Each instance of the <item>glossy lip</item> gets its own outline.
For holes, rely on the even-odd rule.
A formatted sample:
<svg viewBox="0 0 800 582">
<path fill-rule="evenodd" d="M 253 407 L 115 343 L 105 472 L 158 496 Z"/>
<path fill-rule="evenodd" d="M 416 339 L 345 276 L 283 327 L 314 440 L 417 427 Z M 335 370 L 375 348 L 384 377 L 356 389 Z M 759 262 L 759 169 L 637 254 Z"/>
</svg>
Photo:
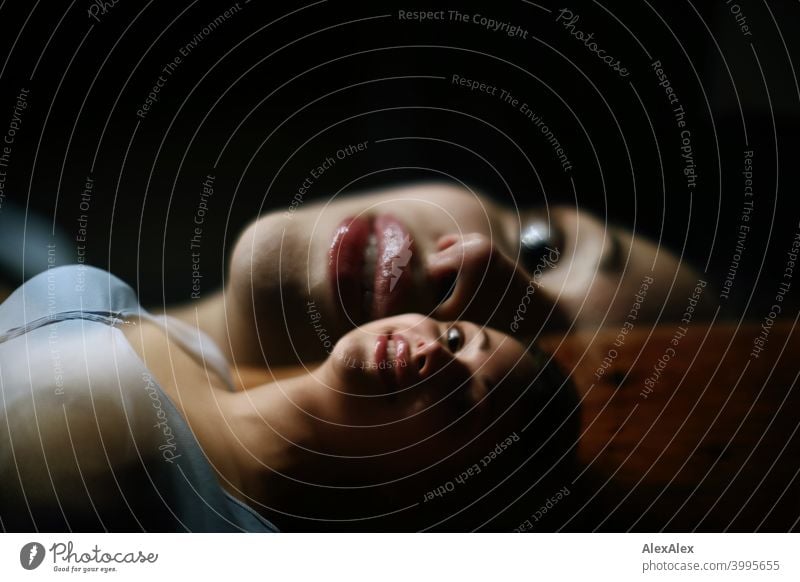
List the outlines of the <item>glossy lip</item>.
<svg viewBox="0 0 800 582">
<path fill-rule="evenodd" d="M 389 392 L 394 392 L 406 385 L 405 380 L 410 358 L 410 345 L 403 335 L 393 333 L 379 335 L 375 345 L 374 362 L 382 382 Z M 395 349 L 395 360 L 388 360 L 388 346 L 390 341 L 394 341 Z"/>
<path fill-rule="evenodd" d="M 329 277 L 332 293 L 337 305 L 357 324 L 364 320 L 361 298 L 362 293 L 361 284 L 364 266 L 364 252 L 372 227 L 372 221 L 365 217 L 349 217 L 340 224 L 334 233 L 329 252 Z"/>
<path fill-rule="evenodd" d="M 391 215 L 378 215 L 373 218 L 360 216 L 346 218 L 335 230 L 329 251 L 329 281 L 335 302 L 356 326 L 368 320 L 383 318 L 400 311 L 413 285 L 411 271 L 414 258 L 413 243 L 407 230 L 401 222 Z M 373 287 L 373 299 L 371 305 L 364 305 L 363 299 L 365 291 L 362 285 L 365 262 L 364 255 L 371 233 L 375 236 L 377 254 Z"/>
<path fill-rule="evenodd" d="M 413 285 L 411 271 L 415 253 L 413 243 L 407 230 L 403 224 L 392 215 L 378 215 L 375 220 L 375 227 L 374 231 L 377 243 L 377 262 L 375 271 L 374 294 L 371 319 L 379 319 L 394 314 L 399 313 Z"/>
</svg>

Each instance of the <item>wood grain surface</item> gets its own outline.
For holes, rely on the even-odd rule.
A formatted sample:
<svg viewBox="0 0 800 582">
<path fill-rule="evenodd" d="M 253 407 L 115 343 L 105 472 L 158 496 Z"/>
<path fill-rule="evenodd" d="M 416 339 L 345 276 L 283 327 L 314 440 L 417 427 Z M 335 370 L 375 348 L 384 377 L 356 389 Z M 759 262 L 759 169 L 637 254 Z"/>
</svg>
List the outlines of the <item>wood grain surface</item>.
<svg viewBox="0 0 800 582">
<path fill-rule="evenodd" d="M 784 531 L 797 528 L 800 517 L 800 399 L 797 382 L 800 371 L 800 336 L 791 322 L 776 322 L 770 329 L 762 353 L 753 356 L 754 340 L 764 333 L 760 325 L 717 324 L 713 326 L 691 325 L 682 337 L 677 324 L 633 331 L 620 342 L 619 329 L 609 329 L 596 334 L 574 334 L 564 341 L 548 337 L 542 343 L 571 374 L 581 399 L 581 434 L 578 454 L 580 472 L 572 485 L 580 492 L 562 514 L 566 529 L 709 531 Z"/>
</svg>

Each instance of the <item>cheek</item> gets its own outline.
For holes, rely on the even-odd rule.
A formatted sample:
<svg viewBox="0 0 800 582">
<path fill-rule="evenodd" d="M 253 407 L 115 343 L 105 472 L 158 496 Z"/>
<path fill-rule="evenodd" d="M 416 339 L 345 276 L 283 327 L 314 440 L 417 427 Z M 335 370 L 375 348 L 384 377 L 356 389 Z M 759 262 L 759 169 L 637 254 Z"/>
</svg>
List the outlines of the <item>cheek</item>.
<svg viewBox="0 0 800 582">
<path fill-rule="evenodd" d="M 579 285 L 576 281 L 570 281 L 564 289 L 550 289 L 553 297 L 557 302 L 570 322 L 575 320 L 585 323 L 591 321 L 600 321 L 605 315 L 620 279 L 598 272 L 593 282 L 590 278 L 584 280 L 583 276 L 578 276 L 581 280 Z"/>
<path fill-rule="evenodd" d="M 336 394 L 335 398 L 331 403 L 331 409 L 335 409 L 339 415 L 345 415 L 350 411 L 355 412 L 358 408 L 357 404 L 366 399 L 362 396 L 374 393 L 374 386 L 370 387 L 370 379 L 367 370 L 361 368 L 364 354 L 360 338 L 352 332 L 343 337 L 333 345 L 327 358 L 317 373 L 320 382 L 327 390 Z"/>
<path fill-rule="evenodd" d="M 270 215 L 249 226 L 238 240 L 232 255 L 231 277 L 241 285 L 251 286 L 260 291 L 276 288 L 280 278 L 278 273 L 286 273 L 297 261 L 301 253 L 289 251 L 296 245 L 289 229 L 284 236 L 284 229 L 287 225 L 286 219 L 279 216 Z"/>
<path fill-rule="evenodd" d="M 620 278 L 617 276 L 612 276 L 602 273 L 598 273 L 597 277 L 588 292 L 584 311 L 588 313 L 593 313 L 597 319 L 602 319 L 608 310 L 608 319 L 616 319 L 616 312 L 622 310 L 628 301 L 628 294 L 624 286 L 620 286 Z M 611 303 L 616 292 L 617 296 L 612 306 Z"/>
</svg>

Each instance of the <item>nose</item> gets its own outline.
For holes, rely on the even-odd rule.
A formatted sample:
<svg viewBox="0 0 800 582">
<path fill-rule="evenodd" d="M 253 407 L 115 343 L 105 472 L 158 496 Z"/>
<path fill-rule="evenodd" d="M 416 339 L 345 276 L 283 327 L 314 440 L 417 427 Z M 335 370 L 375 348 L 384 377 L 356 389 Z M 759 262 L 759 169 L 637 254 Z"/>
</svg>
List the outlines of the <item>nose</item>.
<svg viewBox="0 0 800 582">
<path fill-rule="evenodd" d="M 428 378 L 437 373 L 452 361 L 452 355 L 442 344 L 438 339 L 434 338 L 424 339 L 421 338 L 416 341 L 415 349 L 412 355 L 413 362 L 419 374 L 423 378 Z"/>
</svg>

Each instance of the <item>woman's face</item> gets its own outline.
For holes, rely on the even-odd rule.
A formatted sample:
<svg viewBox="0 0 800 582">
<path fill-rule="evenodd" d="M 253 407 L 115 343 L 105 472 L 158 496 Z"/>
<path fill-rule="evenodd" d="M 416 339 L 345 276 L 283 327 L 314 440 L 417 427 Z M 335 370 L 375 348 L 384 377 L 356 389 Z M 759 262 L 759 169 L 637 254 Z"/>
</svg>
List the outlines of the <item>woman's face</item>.
<svg viewBox="0 0 800 582">
<path fill-rule="evenodd" d="M 252 306 L 257 328 L 278 337 L 302 359 L 329 352 L 331 343 L 359 324 L 400 313 L 417 312 L 443 319 L 470 319 L 508 330 L 531 282 L 525 309 L 528 321 L 539 318 L 546 325 L 590 325 L 623 321 L 646 275 L 654 278 L 637 317 L 653 320 L 664 304 L 683 304 L 697 278 L 694 272 L 648 240 L 607 225 L 591 215 L 569 207 L 513 210 L 462 188 L 439 184 L 425 184 L 389 189 L 374 194 L 343 197 L 270 214 L 250 225 L 237 243 L 232 260 L 231 287 L 236 305 Z M 495 250 L 506 258 L 507 268 L 493 270 L 487 267 Z"/>
<path fill-rule="evenodd" d="M 495 330 L 464 321 L 443 322 L 418 314 L 406 314 L 368 323 L 350 332 L 340 339 L 323 366 L 313 373 L 316 380 L 313 407 L 318 418 L 316 433 L 323 452 L 333 455 L 372 457 L 382 473 L 392 472 L 400 475 L 429 465 L 450 456 L 482 432 L 490 432 L 498 438 L 504 438 L 515 431 L 519 432 L 535 412 L 517 403 L 524 398 L 529 402 L 531 394 L 524 394 L 542 369 L 537 357 L 516 339 Z M 524 409 L 527 419 L 518 412 Z"/>
</svg>

